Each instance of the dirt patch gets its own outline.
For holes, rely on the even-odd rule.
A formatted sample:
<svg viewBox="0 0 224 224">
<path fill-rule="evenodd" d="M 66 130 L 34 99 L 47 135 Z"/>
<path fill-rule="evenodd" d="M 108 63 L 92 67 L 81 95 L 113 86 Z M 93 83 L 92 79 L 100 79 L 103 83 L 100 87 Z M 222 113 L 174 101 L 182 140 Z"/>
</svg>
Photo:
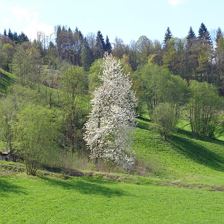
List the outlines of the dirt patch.
<svg viewBox="0 0 224 224">
<path fill-rule="evenodd" d="M 202 189 L 212 191 L 219 191 L 224 192 L 224 185 L 216 185 L 200 184 L 191 184 L 185 183 L 178 181 L 174 181 L 170 182 L 166 182 L 160 183 L 157 185 L 166 186 L 171 186 L 180 188 L 195 189 Z"/>
</svg>

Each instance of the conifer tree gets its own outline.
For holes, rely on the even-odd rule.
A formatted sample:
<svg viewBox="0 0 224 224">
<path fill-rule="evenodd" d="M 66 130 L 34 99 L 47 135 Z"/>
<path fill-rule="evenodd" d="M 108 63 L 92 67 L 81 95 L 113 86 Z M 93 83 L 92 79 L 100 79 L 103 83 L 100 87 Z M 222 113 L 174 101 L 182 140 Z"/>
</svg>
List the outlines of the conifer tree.
<svg viewBox="0 0 224 224">
<path fill-rule="evenodd" d="M 186 40 L 187 38 L 188 42 L 196 39 L 196 36 L 191 26 L 188 33 Z"/>
<path fill-rule="evenodd" d="M 93 61 L 93 54 L 85 37 L 82 44 L 81 53 L 81 62 L 84 69 L 84 70 L 88 70 L 90 66 Z"/>
<path fill-rule="evenodd" d="M 198 58 L 197 77 L 196 79 L 199 81 L 205 81 L 212 82 L 214 79 L 214 75 L 213 77 L 211 70 L 212 70 L 212 66 L 213 56 L 214 58 L 212 43 L 210 34 L 207 29 L 203 22 L 201 23 L 198 34 L 198 53 L 199 51 Z"/>
<path fill-rule="evenodd" d="M 95 58 L 102 58 L 104 54 L 105 50 L 105 44 L 103 36 L 100 30 L 99 32 L 98 30 L 96 39 L 95 54 Z"/>
<path fill-rule="evenodd" d="M 22 43 L 30 40 L 28 38 L 23 32 L 19 35 L 18 36 L 18 43 Z"/>
<path fill-rule="evenodd" d="M 210 33 L 208 32 L 207 27 L 203 24 L 205 23 L 201 23 L 198 34 L 198 39 L 201 41 L 206 43 L 210 45 L 212 44 L 211 39 Z"/>
<path fill-rule="evenodd" d="M 218 43 L 221 38 L 223 38 L 223 36 L 221 28 L 220 27 L 217 29 L 216 36 L 216 45 Z"/>
<path fill-rule="evenodd" d="M 198 58 L 199 50 L 197 46 L 198 46 L 198 42 L 195 34 L 191 26 L 190 28 L 187 37 L 186 36 L 187 42 L 185 52 L 185 64 L 184 62 L 185 68 L 183 73 L 185 78 L 185 79 L 189 81 L 189 80 L 194 78 L 196 73 L 196 71 L 198 64 Z"/>
<path fill-rule="evenodd" d="M 168 42 L 169 42 L 170 39 L 171 41 L 172 35 L 172 34 L 169 27 L 168 27 L 165 34 L 164 43 L 165 48 L 166 47 Z"/>
<path fill-rule="evenodd" d="M 13 40 L 13 32 L 12 34 L 11 29 L 9 29 L 8 34 L 9 39 Z"/>
<path fill-rule="evenodd" d="M 110 54 L 112 51 L 112 47 L 110 42 L 108 36 L 106 36 L 105 50 L 107 52 Z"/>
</svg>

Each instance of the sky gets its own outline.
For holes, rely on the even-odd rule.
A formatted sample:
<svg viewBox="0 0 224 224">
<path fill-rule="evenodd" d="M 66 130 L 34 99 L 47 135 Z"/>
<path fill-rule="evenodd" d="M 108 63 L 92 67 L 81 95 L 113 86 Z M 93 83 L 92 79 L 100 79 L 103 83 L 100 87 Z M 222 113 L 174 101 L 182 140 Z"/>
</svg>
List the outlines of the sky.
<svg viewBox="0 0 224 224">
<path fill-rule="evenodd" d="M 11 28 L 12 31 L 20 32 L 23 31 L 31 39 L 35 39 L 39 30 L 49 36 L 54 33 L 54 27 L 57 25 L 65 25 L 73 30 L 77 27 L 86 35 L 90 33 L 96 33 L 99 29 L 104 36 L 108 35 L 112 43 L 116 37 L 122 38 L 126 44 L 133 40 L 137 40 L 142 34 L 153 40 L 163 40 L 166 29 L 169 26 L 174 37 L 184 38 L 187 34 L 191 25 L 197 35 L 201 22 L 204 22 L 210 32 L 214 37 L 215 31 L 219 26 L 224 31 L 224 0 L 136 0 L 59 0 L 0 0 L 0 34 L 5 29 Z"/>
</svg>

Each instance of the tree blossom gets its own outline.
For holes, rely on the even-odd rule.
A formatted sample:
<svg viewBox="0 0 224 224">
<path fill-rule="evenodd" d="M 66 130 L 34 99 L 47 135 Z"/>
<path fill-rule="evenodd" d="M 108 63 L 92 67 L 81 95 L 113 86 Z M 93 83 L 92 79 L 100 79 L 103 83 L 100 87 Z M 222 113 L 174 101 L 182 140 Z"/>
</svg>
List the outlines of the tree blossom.
<svg viewBox="0 0 224 224">
<path fill-rule="evenodd" d="M 131 88 L 132 84 L 129 78 L 128 74 L 124 74 L 120 62 L 110 55 L 105 55 L 103 63 L 103 72 L 100 78 L 103 84 L 94 92 L 94 96 L 91 102 L 92 108 L 89 118 L 85 125 L 85 133 L 84 138 L 90 150 L 90 157 L 93 159 L 100 159 L 112 162 L 126 169 L 130 169 L 134 164 L 134 157 L 132 152 L 131 154 L 130 145 L 131 141 L 130 137 L 132 128 L 134 124 L 136 101 L 135 95 Z"/>
</svg>

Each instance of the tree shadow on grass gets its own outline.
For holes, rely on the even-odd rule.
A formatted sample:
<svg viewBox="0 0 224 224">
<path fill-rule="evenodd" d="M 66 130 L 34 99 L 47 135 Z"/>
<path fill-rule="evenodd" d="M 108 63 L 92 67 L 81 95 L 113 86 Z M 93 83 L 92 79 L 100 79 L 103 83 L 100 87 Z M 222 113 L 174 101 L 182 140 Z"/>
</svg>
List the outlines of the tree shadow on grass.
<svg viewBox="0 0 224 224">
<path fill-rule="evenodd" d="M 114 189 L 104 186 L 103 186 L 101 182 L 98 183 L 97 184 L 95 180 L 94 183 L 93 183 L 89 181 L 77 179 L 68 180 L 64 180 L 46 177 L 40 177 L 41 179 L 45 181 L 49 184 L 56 187 L 62 187 L 63 189 L 70 190 L 74 190 L 78 191 L 83 194 L 87 194 L 100 195 L 107 197 L 119 196 L 123 196 L 127 195 L 127 193 L 119 189 Z"/>
<path fill-rule="evenodd" d="M 7 196 L 12 193 L 19 194 L 26 194 L 24 190 L 25 189 L 15 184 L 9 182 L 5 179 L 3 178 L 1 179 L 0 180 L 0 196 Z"/>
<path fill-rule="evenodd" d="M 181 129 L 179 129 L 178 128 L 177 133 L 179 133 L 188 137 L 191 138 L 204 141 L 217 144 L 223 146 L 224 148 L 224 141 L 214 138 L 204 137 L 196 136 L 190 131 L 185 130 Z"/>
<path fill-rule="evenodd" d="M 136 122 L 136 127 L 138 127 L 138 128 L 150 131 L 154 130 L 156 127 L 156 125 L 155 124 L 151 122 L 152 121 L 146 118 L 138 118 Z"/>
<path fill-rule="evenodd" d="M 224 158 L 221 156 L 211 151 L 205 147 L 194 142 L 186 138 L 173 135 L 169 141 L 174 147 L 173 148 L 173 149 L 196 162 L 209 167 L 215 170 L 220 171 L 224 171 Z"/>
</svg>

